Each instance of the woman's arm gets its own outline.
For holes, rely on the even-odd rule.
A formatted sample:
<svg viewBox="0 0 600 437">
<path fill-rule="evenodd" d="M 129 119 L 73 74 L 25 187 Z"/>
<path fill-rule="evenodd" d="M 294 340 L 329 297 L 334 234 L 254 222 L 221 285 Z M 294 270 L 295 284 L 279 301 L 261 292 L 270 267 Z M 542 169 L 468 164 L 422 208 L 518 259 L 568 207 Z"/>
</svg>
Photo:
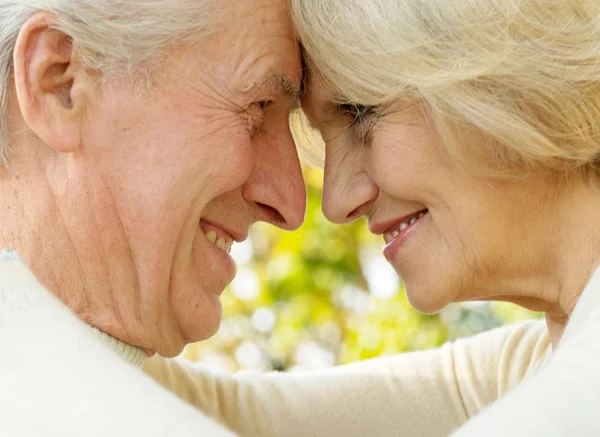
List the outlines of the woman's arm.
<svg viewBox="0 0 600 437">
<path fill-rule="evenodd" d="M 479 411 L 522 380 L 531 367 L 547 351 L 548 343 L 543 322 L 529 322 L 495 330 L 433 350 L 402 354 L 339 367 L 326 371 L 303 373 L 265 373 L 215 374 L 197 369 L 180 362 L 156 357 L 146 361 L 145 369 L 155 380 L 244 437 L 294 436 L 353 437 L 372 435 L 380 437 L 408 435 L 412 436 L 445 437 Z"/>
</svg>

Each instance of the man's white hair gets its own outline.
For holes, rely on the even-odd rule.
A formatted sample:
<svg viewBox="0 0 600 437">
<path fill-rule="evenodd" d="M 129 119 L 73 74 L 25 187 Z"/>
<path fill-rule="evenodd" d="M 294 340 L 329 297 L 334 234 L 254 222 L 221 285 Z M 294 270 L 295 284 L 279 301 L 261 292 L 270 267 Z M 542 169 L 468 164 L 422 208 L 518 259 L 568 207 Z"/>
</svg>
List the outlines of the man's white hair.
<svg viewBox="0 0 600 437">
<path fill-rule="evenodd" d="M 125 73 L 129 74 L 136 70 L 143 71 L 156 66 L 157 57 L 169 47 L 181 43 L 194 43 L 212 32 L 217 24 L 216 0 L 0 0 L 0 159 L 5 160 L 8 145 L 7 118 L 7 103 L 9 86 L 13 67 L 12 62 L 14 49 L 19 32 L 30 17 L 39 12 L 48 11 L 56 17 L 55 27 L 71 37 L 86 66 L 101 72 L 106 76 Z"/>
</svg>

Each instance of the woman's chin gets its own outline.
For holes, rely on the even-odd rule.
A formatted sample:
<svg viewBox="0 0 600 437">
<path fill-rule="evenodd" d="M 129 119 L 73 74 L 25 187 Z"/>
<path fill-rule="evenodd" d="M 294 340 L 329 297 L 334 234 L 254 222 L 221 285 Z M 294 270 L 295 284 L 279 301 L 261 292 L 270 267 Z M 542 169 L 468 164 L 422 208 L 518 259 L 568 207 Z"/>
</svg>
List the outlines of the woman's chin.
<svg viewBox="0 0 600 437">
<path fill-rule="evenodd" d="M 445 294 L 436 291 L 437 288 L 424 285 L 415 284 L 415 285 L 405 283 L 405 287 L 407 298 L 411 306 L 420 312 L 427 314 L 434 314 L 438 313 L 448 306 L 451 302 Z"/>
</svg>

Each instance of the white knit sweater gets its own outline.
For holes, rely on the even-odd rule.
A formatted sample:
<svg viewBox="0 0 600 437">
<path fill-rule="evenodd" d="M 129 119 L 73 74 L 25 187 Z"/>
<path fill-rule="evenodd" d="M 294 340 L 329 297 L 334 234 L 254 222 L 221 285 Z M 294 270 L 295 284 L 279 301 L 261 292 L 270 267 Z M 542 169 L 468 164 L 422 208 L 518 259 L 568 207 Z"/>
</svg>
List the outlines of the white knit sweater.
<svg viewBox="0 0 600 437">
<path fill-rule="evenodd" d="M 158 385 L 137 368 L 105 345 L 92 329 L 80 321 L 64 306 L 39 284 L 27 268 L 18 260 L 2 255 L 0 259 L 0 437 L 76 437 L 189 436 L 232 437 L 229 432 Z M 132 348 L 117 346 L 118 342 L 112 341 L 125 358 L 140 363 L 140 352 Z"/>
</svg>

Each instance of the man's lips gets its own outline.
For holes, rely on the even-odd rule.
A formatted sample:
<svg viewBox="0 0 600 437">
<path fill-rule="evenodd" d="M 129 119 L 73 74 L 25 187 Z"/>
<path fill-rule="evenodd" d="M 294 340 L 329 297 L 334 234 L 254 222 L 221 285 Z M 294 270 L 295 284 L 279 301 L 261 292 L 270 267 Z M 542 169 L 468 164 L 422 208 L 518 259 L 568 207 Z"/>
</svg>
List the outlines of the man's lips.
<svg viewBox="0 0 600 437">
<path fill-rule="evenodd" d="M 248 229 L 242 230 L 238 230 L 230 228 L 223 224 L 212 221 L 202 218 L 199 223 L 201 228 L 209 231 L 211 230 L 217 232 L 221 236 L 225 237 L 235 242 L 242 242 L 247 239 L 249 234 Z"/>
<path fill-rule="evenodd" d="M 217 246 L 221 249 L 228 253 L 230 252 L 233 245 L 234 241 L 238 241 L 232 233 L 225 229 L 221 226 L 205 220 L 200 220 L 200 227 L 203 232 L 208 240 L 213 244 Z M 239 236 L 242 233 L 238 233 Z M 243 237 L 237 237 L 240 238 L 245 238 Z"/>
</svg>

